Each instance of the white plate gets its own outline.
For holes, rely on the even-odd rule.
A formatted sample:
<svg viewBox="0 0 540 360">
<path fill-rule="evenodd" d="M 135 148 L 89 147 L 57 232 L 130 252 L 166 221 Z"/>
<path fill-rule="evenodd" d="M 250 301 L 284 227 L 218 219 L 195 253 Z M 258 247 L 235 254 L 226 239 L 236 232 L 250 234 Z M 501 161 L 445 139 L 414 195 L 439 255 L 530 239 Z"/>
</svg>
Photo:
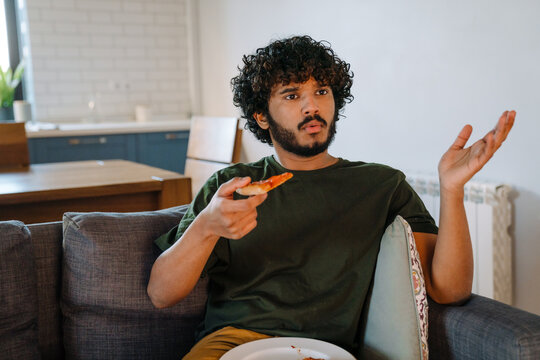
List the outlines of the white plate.
<svg viewBox="0 0 540 360">
<path fill-rule="evenodd" d="M 356 360 L 348 351 L 330 343 L 318 340 L 306 338 L 288 337 L 277 337 L 249 342 L 232 349 L 222 356 L 220 360 L 302 360 L 305 358 L 312 357 L 317 359 L 332 360 Z"/>
</svg>

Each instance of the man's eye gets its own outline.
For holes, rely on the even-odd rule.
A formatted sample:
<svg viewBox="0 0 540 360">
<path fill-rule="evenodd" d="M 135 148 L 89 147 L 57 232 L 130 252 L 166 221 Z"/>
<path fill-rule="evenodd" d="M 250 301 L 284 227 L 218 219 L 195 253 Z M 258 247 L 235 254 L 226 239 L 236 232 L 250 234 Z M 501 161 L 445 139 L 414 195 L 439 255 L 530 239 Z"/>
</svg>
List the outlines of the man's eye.
<svg viewBox="0 0 540 360">
<path fill-rule="evenodd" d="M 318 91 L 319 95 L 327 95 L 329 93 L 327 89 L 322 89 Z"/>
<path fill-rule="evenodd" d="M 290 94 L 286 96 L 285 99 L 289 100 L 293 100 L 296 99 L 297 96 L 294 94 Z"/>
</svg>

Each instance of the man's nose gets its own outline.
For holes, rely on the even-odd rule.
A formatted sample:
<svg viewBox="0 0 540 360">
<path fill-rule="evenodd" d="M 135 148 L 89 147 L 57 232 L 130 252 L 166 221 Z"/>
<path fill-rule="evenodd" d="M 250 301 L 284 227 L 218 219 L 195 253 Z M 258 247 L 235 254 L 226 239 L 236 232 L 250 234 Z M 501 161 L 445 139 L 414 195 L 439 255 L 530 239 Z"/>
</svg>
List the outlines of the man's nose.
<svg viewBox="0 0 540 360">
<path fill-rule="evenodd" d="M 313 96 L 306 96 L 303 98 L 302 107 L 302 111 L 304 116 L 317 114 L 319 113 L 319 109 L 317 101 Z"/>
</svg>

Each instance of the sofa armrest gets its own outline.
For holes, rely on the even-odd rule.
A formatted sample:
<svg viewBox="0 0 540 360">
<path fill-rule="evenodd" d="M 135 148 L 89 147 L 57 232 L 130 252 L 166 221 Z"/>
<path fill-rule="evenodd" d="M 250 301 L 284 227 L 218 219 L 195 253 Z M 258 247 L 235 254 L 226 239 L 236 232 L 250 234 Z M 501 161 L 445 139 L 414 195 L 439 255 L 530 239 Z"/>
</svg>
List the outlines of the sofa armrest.
<svg viewBox="0 0 540 360">
<path fill-rule="evenodd" d="M 488 298 L 477 295 L 473 295 L 463 306 L 448 306 L 437 304 L 429 298 L 429 345 L 430 357 L 434 359 L 487 359 L 491 360 L 502 359 L 536 359 L 540 351 L 540 316 L 529 313 Z"/>
</svg>

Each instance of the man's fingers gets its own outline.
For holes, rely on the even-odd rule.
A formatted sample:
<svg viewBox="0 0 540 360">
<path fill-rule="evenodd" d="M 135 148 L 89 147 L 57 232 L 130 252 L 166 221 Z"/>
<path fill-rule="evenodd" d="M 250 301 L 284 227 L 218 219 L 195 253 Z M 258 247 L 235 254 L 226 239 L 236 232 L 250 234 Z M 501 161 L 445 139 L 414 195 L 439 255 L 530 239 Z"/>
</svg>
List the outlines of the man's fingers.
<svg viewBox="0 0 540 360">
<path fill-rule="evenodd" d="M 224 197 L 228 197 L 232 195 L 236 190 L 237 189 L 246 185 L 250 183 L 251 181 L 250 177 L 236 177 L 232 179 L 221 185 L 217 192 L 218 196 Z"/>
<path fill-rule="evenodd" d="M 516 112 L 512 110 L 513 111 L 505 111 L 501 116 L 494 131 L 495 136 L 496 148 L 498 149 L 504 141 L 513 126 L 515 118 Z"/>
<path fill-rule="evenodd" d="M 257 226 L 257 222 L 255 218 L 253 221 L 247 222 L 237 229 L 235 229 L 226 235 L 225 237 L 231 239 L 237 240 L 242 238 L 250 232 Z"/>
<path fill-rule="evenodd" d="M 257 223 L 257 214 L 256 210 L 252 210 L 244 213 L 236 213 L 235 216 L 237 219 L 229 224 L 227 227 L 226 237 L 233 239 L 240 239 L 255 227 Z"/>
<path fill-rule="evenodd" d="M 508 117 L 508 111 L 505 111 L 500 117 L 495 128 L 493 132 L 494 132 L 496 141 L 502 141 L 502 137 L 504 133 L 505 128 Z"/>
<path fill-rule="evenodd" d="M 505 126 L 504 130 L 504 135 L 502 141 L 504 141 L 512 128 L 513 127 L 516 115 L 516 112 L 513 110 L 509 112 L 507 117 Z"/>
<path fill-rule="evenodd" d="M 495 141 L 499 147 L 502 142 L 503 142 L 506 131 L 508 120 L 509 115 L 509 111 L 505 111 L 500 117 L 498 121 L 496 126 L 492 132 L 494 133 Z"/>
<path fill-rule="evenodd" d="M 266 199 L 268 195 L 268 193 L 264 193 L 258 195 L 252 196 L 249 198 L 245 200 L 247 200 L 254 206 L 256 207 L 263 203 Z"/>
<path fill-rule="evenodd" d="M 267 197 L 267 193 L 258 195 L 252 196 L 246 199 L 235 200 L 231 200 L 227 201 L 227 211 L 234 212 L 243 212 L 248 211 L 254 209 L 261 204 Z"/>
<path fill-rule="evenodd" d="M 257 225 L 257 221 L 255 220 L 252 221 L 246 224 L 242 230 L 243 235 L 244 234 L 242 237 L 244 236 L 253 230 Z"/>
<path fill-rule="evenodd" d="M 257 223 L 257 207 L 268 198 L 266 193 L 239 200 L 234 200 L 233 194 L 237 189 L 250 183 L 251 179 L 247 177 L 240 178 L 236 177 L 221 185 L 207 208 L 210 214 L 213 214 L 213 220 L 215 224 L 215 233 L 221 236 L 233 239 L 240 239 L 255 227 Z"/>
<path fill-rule="evenodd" d="M 456 149 L 463 149 L 470 137 L 472 132 L 472 126 L 470 125 L 465 125 L 452 145 L 451 148 Z"/>
<path fill-rule="evenodd" d="M 482 155 L 482 162 L 485 163 L 491 158 L 497 149 L 497 143 L 495 135 L 496 134 L 490 133 L 485 138 L 486 145 Z"/>
</svg>

